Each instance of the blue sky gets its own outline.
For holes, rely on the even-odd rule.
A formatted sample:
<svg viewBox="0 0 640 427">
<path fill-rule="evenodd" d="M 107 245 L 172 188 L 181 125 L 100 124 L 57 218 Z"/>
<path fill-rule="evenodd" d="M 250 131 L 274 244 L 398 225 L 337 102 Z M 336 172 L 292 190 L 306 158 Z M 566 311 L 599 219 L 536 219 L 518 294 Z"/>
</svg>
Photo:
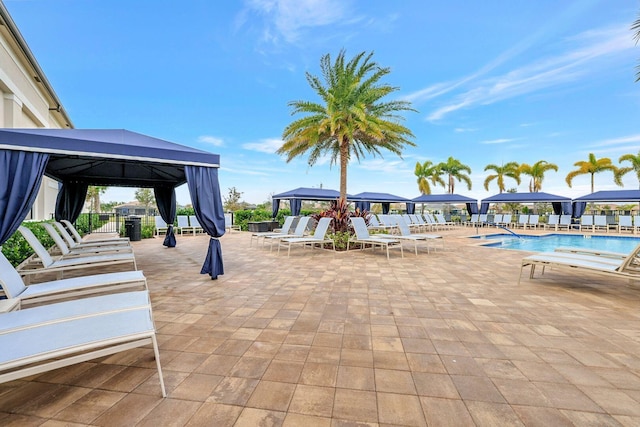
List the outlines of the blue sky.
<svg viewBox="0 0 640 427">
<path fill-rule="evenodd" d="M 272 194 L 300 187 L 339 188 L 339 169 L 322 160 L 310 169 L 304 157 L 288 163 L 274 152 L 280 145 L 283 128 L 294 119 L 287 104 L 291 100 L 319 100 L 306 83 L 305 71 L 319 76 L 319 57 L 345 49 L 349 57 L 363 51 L 374 51 L 374 60 L 392 71 L 383 81 L 400 88 L 393 97 L 410 100 L 418 112 L 405 114 L 406 124 L 415 135 L 416 147 L 408 147 L 400 158 L 391 153 L 349 164 L 348 192 L 381 191 L 412 198 L 419 195 L 413 170 L 417 161 L 441 162 L 451 155 L 472 168 L 472 191 L 459 182 L 455 192 L 480 198 L 499 192 L 495 183 L 484 191 L 485 166 L 491 163 L 553 161 L 560 171 L 547 173 L 542 191 L 574 197 L 589 193 L 589 176 L 576 177 L 570 190 L 563 180 L 576 161 L 587 159 L 589 152 L 617 161 L 620 155 L 640 151 L 640 83 L 634 83 L 640 48 L 634 44 L 630 26 L 640 10 L 638 0 L 580 0 L 524 0 L 471 2 L 318 0 L 175 1 L 159 0 L 5 0 L 6 6 L 77 128 L 123 128 L 221 154 L 220 182 L 223 195 L 235 186 L 249 203 L 262 203 Z M 126 201 L 134 199 L 130 188 L 108 191 L 105 200 Z M 596 190 L 615 189 L 610 172 L 596 175 Z M 625 188 L 638 188 L 637 179 L 630 173 L 625 178 Z M 190 203 L 188 193 L 184 187 L 178 190 L 178 203 Z M 518 191 L 528 191 L 526 178 Z M 515 181 L 507 180 L 507 187 L 516 187 Z M 446 192 L 439 186 L 432 193 Z"/>
</svg>

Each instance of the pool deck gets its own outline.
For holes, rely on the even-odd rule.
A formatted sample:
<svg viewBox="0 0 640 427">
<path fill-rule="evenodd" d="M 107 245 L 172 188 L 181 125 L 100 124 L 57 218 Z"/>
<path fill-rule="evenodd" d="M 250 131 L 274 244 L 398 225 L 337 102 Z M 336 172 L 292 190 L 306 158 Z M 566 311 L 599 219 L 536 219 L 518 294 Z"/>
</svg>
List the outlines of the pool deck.
<svg viewBox="0 0 640 427">
<path fill-rule="evenodd" d="M 524 272 L 521 286 L 517 286 L 521 258 L 529 253 L 476 246 L 478 242 L 465 238 L 477 232 L 471 227 L 437 232 L 445 237 L 446 249 L 415 255 L 407 244 L 404 259 L 393 249 L 388 261 L 382 251 L 334 252 L 294 248 L 290 258 L 249 243 L 249 233 L 235 232 L 221 237 L 226 273 L 215 282 L 199 273 L 208 240 L 206 236 L 178 236 L 178 247 L 166 250 L 158 238 L 133 243 L 139 267 L 148 277 L 168 398 L 162 399 L 151 348 L 141 348 L 0 385 L 0 425 L 7 426 L 288 426 L 520 426 L 640 426 L 640 286 L 633 288 L 624 279 L 554 270 L 532 281 Z"/>
</svg>

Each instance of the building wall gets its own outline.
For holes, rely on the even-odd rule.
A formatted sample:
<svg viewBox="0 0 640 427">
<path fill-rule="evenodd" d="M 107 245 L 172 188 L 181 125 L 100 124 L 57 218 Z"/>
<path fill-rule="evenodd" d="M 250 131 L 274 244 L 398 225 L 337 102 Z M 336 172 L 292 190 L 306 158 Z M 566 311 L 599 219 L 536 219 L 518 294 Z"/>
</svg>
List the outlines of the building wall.
<svg viewBox="0 0 640 427">
<path fill-rule="evenodd" d="M 5 8 L 0 1 L 0 127 L 7 128 L 67 128 L 72 127 L 65 113 L 60 110 L 57 97 L 51 90 L 46 79 L 23 39 Z M 55 208 L 55 203 L 58 190 L 58 183 L 54 180 L 44 177 L 35 203 L 27 219 L 34 219 L 39 220 L 52 218 Z"/>
</svg>

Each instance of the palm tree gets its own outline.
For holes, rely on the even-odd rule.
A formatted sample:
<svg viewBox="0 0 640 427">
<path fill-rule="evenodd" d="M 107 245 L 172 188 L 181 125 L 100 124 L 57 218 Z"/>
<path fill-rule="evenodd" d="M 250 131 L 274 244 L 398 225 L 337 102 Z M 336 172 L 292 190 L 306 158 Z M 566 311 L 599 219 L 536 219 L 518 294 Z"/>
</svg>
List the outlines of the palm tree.
<svg viewBox="0 0 640 427">
<path fill-rule="evenodd" d="M 589 159 L 586 161 L 579 161 L 574 164 L 578 169 L 570 172 L 565 179 L 567 184 L 571 189 L 573 178 L 579 175 L 590 174 L 591 176 L 591 193 L 594 193 L 594 174 L 607 171 L 612 171 L 614 174 L 614 182 L 618 185 L 622 186 L 621 178 L 619 175 L 618 168 L 614 165 L 612 163 L 611 159 L 605 157 L 598 159 L 596 157 L 593 153 L 589 153 Z"/>
<path fill-rule="evenodd" d="M 440 162 L 437 166 L 443 173 L 448 175 L 447 188 L 449 194 L 453 194 L 455 185 L 454 179 L 460 181 L 464 181 L 467 185 L 468 189 L 471 190 L 472 185 L 471 180 L 468 174 L 471 174 L 471 170 L 469 166 L 462 164 L 459 160 L 449 157 L 446 162 Z M 468 173 L 464 174 L 464 171 Z"/>
<path fill-rule="evenodd" d="M 634 22 L 631 27 L 632 31 L 635 31 L 634 39 L 636 43 L 640 42 L 640 14 L 637 19 Z M 635 68 L 638 70 L 636 74 L 636 82 L 640 81 L 640 65 Z"/>
<path fill-rule="evenodd" d="M 488 175 L 484 182 L 484 188 L 488 191 L 490 182 L 496 179 L 499 188 L 499 192 L 502 193 L 505 189 L 504 178 L 507 177 L 514 179 L 520 185 L 520 176 L 519 167 L 517 162 L 509 162 L 500 166 L 494 164 L 490 164 L 486 166 L 484 170 L 492 170 L 496 173 Z"/>
<path fill-rule="evenodd" d="M 440 184 L 444 187 L 446 186 L 445 182 L 441 177 L 441 172 L 436 164 L 435 166 L 431 161 L 428 160 L 421 164 L 417 161 L 414 174 L 418 177 L 417 181 L 419 190 L 422 194 L 431 194 L 431 188 L 429 181 L 434 185 Z"/>
<path fill-rule="evenodd" d="M 618 177 L 621 181 L 622 176 L 630 172 L 635 172 L 638 179 L 640 189 L 640 150 L 637 155 L 632 154 L 628 154 L 622 155 L 619 159 L 620 163 L 627 161 L 631 163 L 631 166 L 627 167 L 622 167 L 618 169 Z"/>
<path fill-rule="evenodd" d="M 529 175 L 531 178 L 529 185 L 529 192 L 537 192 L 541 191 L 545 173 L 550 170 L 558 171 L 558 166 L 552 163 L 550 163 L 544 160 L 536 161 L 533 165 L 521 164 L 519 169 L 521 174 Z"/>
<path fill-rule="evenodd" d="M 345 63 L 345 51 L 341 50 L 333 64 L 328 53 L 321 58 L 320 65 L 324 82 L 319 78 L 307 72 L 306 77 L 309 84 L 321 98 L 321 103 L 300 100 L 288 102 L 293 114 L 304 113 L 307 115 L 289 124 L 283 132 L 284 143 L 277 153 L 287 155 L 287 162 L 309 151 L 308 165 L 313 166 L 323 154 L 330 154 L 332 165 L 340 162 L 340 198 L 345 201 L 347 190 L 347 166 L 352 156 L 359 160 L 367 153 L 377 156 L 382 148 L 400 156 L 405 145 L 416 146 L 408 138 L 413 136 L 412 132 L 400 123 L 402 118 L 397 113 L 401 111 L 414 111 L 408 101 L 381 101 L 384 97 L 399 89 L 379 82 L 381 78 L 389 73 L 391 69 L 381 67 L 372 60 L 373 52 L 365 56 L 365 52 L 361 52 L 349 61 Z"/>
<path fill-rule="evenodd" d="M 90 203 L 91 210 L 97 213 L 101 212 L 101 203 L 100 196 L 107 191 L 107 186 L 89 186 L 87 190 L 86 201 Z"/>
</svg>

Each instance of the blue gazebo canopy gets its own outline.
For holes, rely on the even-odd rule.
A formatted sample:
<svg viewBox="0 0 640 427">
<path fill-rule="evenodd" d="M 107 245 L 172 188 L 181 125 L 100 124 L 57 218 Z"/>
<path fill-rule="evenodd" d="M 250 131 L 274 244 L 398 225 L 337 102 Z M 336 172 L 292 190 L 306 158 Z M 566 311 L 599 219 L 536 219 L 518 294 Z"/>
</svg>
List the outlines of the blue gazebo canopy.
<svg viewBox="0 0 640 427">
<path fill-rule="evenodd" d="M 609 190 L 607 191 L 599 191 L 579 197 L 574 200 L 577 202 L 640 202 L 640 190 Z"/>
<path fill-rule="evenodd" d="M 573 210 L 571 203 L 571 198 L 542 192 L 533 192 L 517 193 L 505 192 L 486 198 L 481 201 L 480 213 L 482 214 L 487 213 L 490 203 L 552 203 L 554 213 L 559 214 L 571 214 Z"/>
<path fill-rule="evenodd" d="M 466 203 L 477 203 L 477 199 L 472 198 L 465 196 L 457 194 L 424 194 L 411 200 L 416 203 L 443 203 L 447 204 Z"/>
<path fill-rule="evenodd" d="M 290 202 L 292 215 L 299 215 L 301 208 L 301 204 L 302 200 L 319 201 L 335 201 L 339 199 L 340 195 L 339 191 L 330 189 L 316 188 L 309 188 L 301 187 L 289 191 L 277 194 L 272 196 L 272 217 L 275 218 L 279 210 L 279 206 L 280 200 L 289 200 Z M 351 195 L 347 195 L 347 199 L 351 199 Z"/>
<path fill-rule="evenodd" d="M 370 210 L 370 203 L 382 203 L 382 210 L 385 214 L 389 212 L 391 203 L 407 203 L 407 213 L 413 213 L 414 209 L 414 205 L 411 200 L 403 197 L 387 193 L 367 192 L 363 192 L 349 197 L 349 200 L 356 202 L 356 208 L 363 210 Z"/>
</svg>

